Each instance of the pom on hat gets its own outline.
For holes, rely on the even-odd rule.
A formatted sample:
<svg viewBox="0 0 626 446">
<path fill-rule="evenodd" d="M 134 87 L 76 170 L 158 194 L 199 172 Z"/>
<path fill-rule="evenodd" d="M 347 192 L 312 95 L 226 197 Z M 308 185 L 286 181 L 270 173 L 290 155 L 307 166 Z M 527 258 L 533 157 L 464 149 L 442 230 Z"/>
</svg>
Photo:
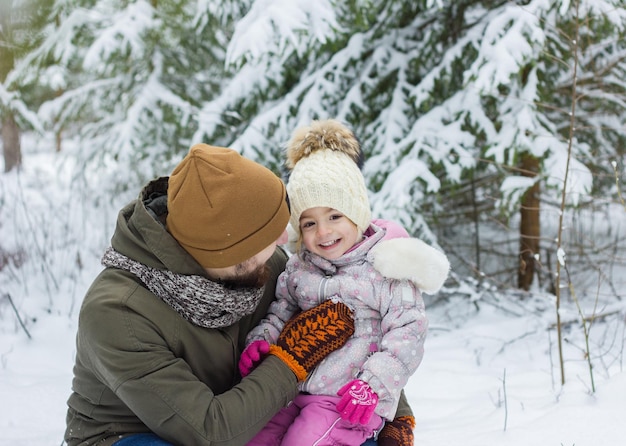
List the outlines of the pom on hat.
<svg viewBox="0 0 626 446">
<path fill-rule="evenodd" d="M 291 225 L 300 235 L 299 220 L 303 211 L 314 207 L 328 207 L 338 210 L 351 220 L 363 233 L 370 226 L 371 214 L 367 190 L 363 176 L 357 164 L 362 155 L 359 141 L 352 131 L 336 120 L 312 121 L 311 125 L 296 129 L 287 145 L 286 154 L 286 166 L 291 169 L 287 186 L 287 191 L 291 207 Z"/>
<path fill-rule="evenodd" d="M 289 208 L 284 184 L 272 171 L 230 149 L 201 144 L 193 146 L 185 157 L 174 170 L 168 180 L 168 204 L 167 229 L 183 248 L 192 255 L 199 264 L 206 268 L 220 268 L 236 265 L 254 256 L 277 240 L 286 228 L 289 218 Z"/>
<path fill-rule="evenodd" d="M 344 126 L 339 121 L 333 120 L 325 120 L 321 121 L 313 121 L 310 126 L 302 127 L 295 130 L 287 149 L 287 159 L 286 164 L 289 169 L 293 169 L 298 161 L 316 151 L 321 150 L 332 150 L 346 154 L 358 165 L 360 161 L 361 153 L 361 149 L 360 144 L 354 133 Z"/>
</svg>

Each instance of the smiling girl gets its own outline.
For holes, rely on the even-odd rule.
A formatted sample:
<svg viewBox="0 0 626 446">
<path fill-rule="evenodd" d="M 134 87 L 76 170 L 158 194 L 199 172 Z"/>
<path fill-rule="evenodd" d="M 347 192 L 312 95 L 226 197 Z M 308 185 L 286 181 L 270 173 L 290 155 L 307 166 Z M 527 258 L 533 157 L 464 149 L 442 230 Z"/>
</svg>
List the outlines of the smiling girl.
<svg viewBox="0 0 626 446">
<path fill-rule="evenodd" d="M 366 186 L 357 162 L 361 155 L 360 144 L 352 132 L 337 121 L 327 119 L 296 130 L 287 148 L 287 165 L 291 170 L 287 188 L 291 209 L 290 223 L 298 236 L 297 254 L 291 257 L 277 283 L 277 299 L 260 325 L 250 332 L 240 365 L 241 375 L 247 375 L 263 357 L 288 320 L 295 314 L 328 300 L 344 302 L 354 313 L 355 331 L 344 347 L 330 354 L 301 385 L 301 392 L 291 404 L 277 415 L 248 445 L 360 445 L 369 438 L 374 438 L 385 424 L 394 420 L 403 388 L 422 360 L 428 324 L 421 292 L 434 293 L 441 287 L 448 274 L 449 264 L 444 254 L 415 238 L 398 237 L 398 227 L 389 222 L 372 219 Z M 406 445 L 413 443 L 413 418 L 408 416 L 399 428 L 397 442 L 388 444 Z"/>
</svg>

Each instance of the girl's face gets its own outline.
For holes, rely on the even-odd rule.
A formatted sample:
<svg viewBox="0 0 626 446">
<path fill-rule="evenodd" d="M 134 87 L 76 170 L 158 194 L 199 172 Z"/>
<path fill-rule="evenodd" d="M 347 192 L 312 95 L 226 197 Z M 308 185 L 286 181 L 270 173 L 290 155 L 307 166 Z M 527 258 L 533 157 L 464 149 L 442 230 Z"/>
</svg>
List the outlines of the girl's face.
<svg viewBox="0 0 626 446">
<path fill-rule="evenodd" d="M 303 243 L 308 250 L 325 258 L 330 260 L 339 258 L 348 250 L 359 241 L 360 235 L 357 226 L 348 218 L 340 212 L 334 209 L 326 207 L 316 207 L 305 210 L 300 217 L 300 228 Z"/>
</svg>

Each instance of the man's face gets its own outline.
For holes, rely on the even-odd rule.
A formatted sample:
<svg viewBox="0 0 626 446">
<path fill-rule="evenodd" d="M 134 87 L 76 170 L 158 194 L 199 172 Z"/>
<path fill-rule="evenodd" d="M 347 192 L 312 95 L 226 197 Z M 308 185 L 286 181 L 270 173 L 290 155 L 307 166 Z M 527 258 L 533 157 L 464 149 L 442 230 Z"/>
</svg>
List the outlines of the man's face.
<svg viewBox="0 0 626 446">
<path fill-rule="evenodd" d="M 238 267 L 242 267 L 234 276 L 219 279 L 218 282 L 230 289 L 253 288 L 262 288 L 270 277 L 270 268 L 265 263 L 250 271 L 244 268 L 243 263 L 236 266 Z"/>
<path fill-rule="evenodd" d="M 222 268 L 207 268 L 206 271 L 211 278 L 221 283 L 225 286 L 232 289 L 247 288 L 255 287 L 259 288 L 265 285 L 270 275 L 270 271 L 267 265 L 267 262 L 273 254 L 277 245 L 286 243 L 288 238 L 286 229 L 278 239 L 263 250 L 252 257 L 239 264 L 233 266 Z"/>
</svg>

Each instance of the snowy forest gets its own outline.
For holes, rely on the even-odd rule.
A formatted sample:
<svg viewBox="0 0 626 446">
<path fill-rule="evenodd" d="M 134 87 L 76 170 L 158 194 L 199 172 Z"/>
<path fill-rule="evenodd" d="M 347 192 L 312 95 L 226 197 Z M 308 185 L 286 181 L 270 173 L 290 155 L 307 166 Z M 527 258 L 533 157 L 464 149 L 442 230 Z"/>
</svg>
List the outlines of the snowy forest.
<svg viewBox="0 0 626 446">
<path fill-rule="evenodd" d="M 232 148 L 283 175 L 283 147 L 294 129 L 315 119 L 335 118 L 348 124 L 359 138 L 367 158 L 363 168 L 375 216 L 399 221 L 409 233 L 445 250 L 453 268 L 444 289 L 426 303 L 432 308 L 458 298 L 477 308 L 487 299 L 504 308 L 537 299 L 554 320 L 555 348 L 563 350 L 564 330 L 579 332 L 593 388 L 593 367 L 606 359 L 603 348 L 587 344 L 590 325 L 599 321 L 613 321 L 620 364 L 623 359 L 626 263 L 626 0 L 0 0 L 0 110 L 4 172 L 0 174 L 0 334 L 28 331 L 48 314 L 74 316 L 111 235 L 118 208 L 134 198 L 145 181 L 168 174 L 193 144 L 200 142 Z M 563 353 L 554 368 L 565 382 Z"/>
</svg>

